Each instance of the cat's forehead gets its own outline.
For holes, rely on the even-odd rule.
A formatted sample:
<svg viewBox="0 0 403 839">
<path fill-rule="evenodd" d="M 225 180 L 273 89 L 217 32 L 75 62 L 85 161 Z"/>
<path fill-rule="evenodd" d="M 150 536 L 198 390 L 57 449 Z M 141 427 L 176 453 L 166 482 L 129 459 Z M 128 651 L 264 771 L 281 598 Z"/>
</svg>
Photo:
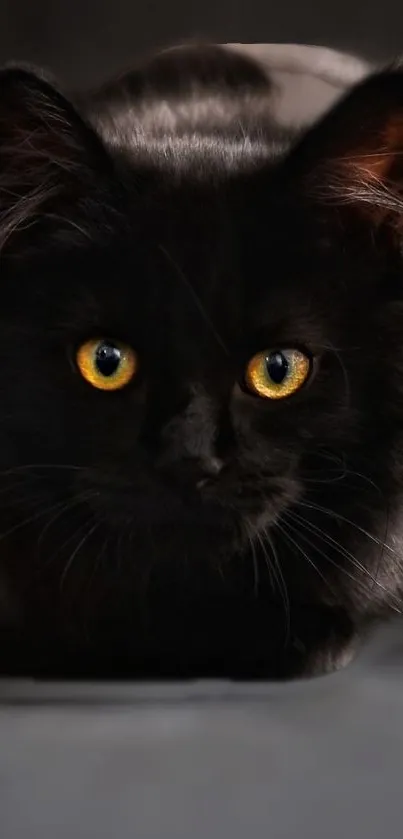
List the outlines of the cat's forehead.
<svg viewBox="0 0 403 839">
<path fill-rule="evenodd" d="M 220 177 L 224 178 L 233 173 L 253 172 L 258 166 L 275 163 L 285 157 L 295 139 L 295 134 L 285 130 L 265 119 L 264 125 L 251 120 L 249 115 L 244 119 L 237 119 L 232 123 L 206 125 L 197 130 L 191 126 L 176 128 L 177 118 L 171 103 L 156 101 L 150 106 L 152 114 L 142 113 L 131 107 L 125 107 L 112 117 L 105 114 L 100 131 L 102 138 L 112 154 L 131 167 L 166 173 L 177 178 L 190 177 L 202 181 Z M 168 120 L 169 127 L 163 125 Z M 171 117 L 167 120 L 167 111 Z"/>
<path fill-rule="evenodd" d="M 100 91 L 87 105 L 89 118 L 109 150 L 133 165 L 149 167 L 181 175 L 189 175 L 202 179 L 235 171 L 249 171 L 262 163 L 277 160 L 286 153 L 296 132 L 279 121 L 276 112 L 277 92 L 271 79 L 253 60 L 219 48 L 171 50 L 157 57 L 149 64 L 124 76 Z"/>
</svg>

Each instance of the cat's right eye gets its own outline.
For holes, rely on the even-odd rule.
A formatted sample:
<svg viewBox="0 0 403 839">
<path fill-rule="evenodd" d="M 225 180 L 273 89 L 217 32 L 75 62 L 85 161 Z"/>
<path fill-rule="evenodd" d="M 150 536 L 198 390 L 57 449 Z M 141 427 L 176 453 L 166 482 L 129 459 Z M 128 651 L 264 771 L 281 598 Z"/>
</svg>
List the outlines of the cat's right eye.
<svg viewBox="0 0 403 839">
<path fill-rule="evenodd" d="M 284 399 L 299 390 L 306 381 L 311 371 L 311 360 L 306 354 L 297 349 L 272 349 L 257 353 L 248 363 L 245 378 L 246 386 L 250 392 L 262 398 L 273 400 Z"/>
<path fill-rule="evenodd" d="M 134 378 L 138 370 L 138 357 L 134 350 L 128 345 L 122 342 L 103 339 L 92 339 L 81 345 L 76 353 L 76 361 L 79 372 L 87 382 L 97 389 L 111 391 L 123 388 Z"/>
</svg>

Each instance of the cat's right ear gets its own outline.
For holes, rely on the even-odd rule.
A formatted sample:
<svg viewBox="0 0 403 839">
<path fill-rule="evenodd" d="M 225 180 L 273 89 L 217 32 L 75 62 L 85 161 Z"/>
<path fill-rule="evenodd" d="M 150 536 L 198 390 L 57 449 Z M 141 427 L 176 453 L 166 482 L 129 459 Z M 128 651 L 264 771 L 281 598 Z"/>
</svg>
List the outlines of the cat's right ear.
<svg viewBox="0 0 403 839">
<path fill-rule="evenodd" d="M 85 122 L 73 106 L 53 85 L 36 73 L 24 68 L 11 67 L 0 71 L 0 251 L 16 253 L 24 252 L 25 247 L 39 247 L 45 234 L 47 248 L 51 242 L 72 236 L 92 236 L 95 230 L 102 234 L 103 224 L 107 224 L 107 185 L 111 164 L 107 154 L 95 132 Z M 94 211 L 99 216 L 94 220 Z"/>
<path fill-rule="evenodd" d="M 303 189 L 315 199 L 336 207 L 347 207 L 373 225 L 378 226 L 385 222 L 390 226 L 403 232 L 403 66 L 399 64 L 386 70 L 368 77 L 345 95 L 339 103 L 303 137 L 292 158 L 290 172 L 294 166 L 295 183 L 303 183 Z"/>
</svg>

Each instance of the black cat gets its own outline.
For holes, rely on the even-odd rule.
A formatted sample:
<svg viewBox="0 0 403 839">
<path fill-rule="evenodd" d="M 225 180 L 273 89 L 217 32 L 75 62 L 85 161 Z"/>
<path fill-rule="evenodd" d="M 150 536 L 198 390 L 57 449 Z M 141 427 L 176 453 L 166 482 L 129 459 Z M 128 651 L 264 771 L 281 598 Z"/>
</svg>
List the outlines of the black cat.
<svg viewBox="0 0 403 839">
<path fill-rule="evenodd" d="M 255 62 L 224 48 L 206 46 L 172 49 L 73 105 L 43 78 L 27 69 L 5 68 L 0 77 L 0 240 L 1 244 L 0 389 L 1 671 L 58 675 L 287 677 L 330 670 L 346 662 L 371 622 L 400 610 L 403 576 L 400 554 L 403 474 L 403 73 L 395 66 L 364 81 L 307 133 L 284 133 L 271 116 L 272 86 Z"/>
</svg>

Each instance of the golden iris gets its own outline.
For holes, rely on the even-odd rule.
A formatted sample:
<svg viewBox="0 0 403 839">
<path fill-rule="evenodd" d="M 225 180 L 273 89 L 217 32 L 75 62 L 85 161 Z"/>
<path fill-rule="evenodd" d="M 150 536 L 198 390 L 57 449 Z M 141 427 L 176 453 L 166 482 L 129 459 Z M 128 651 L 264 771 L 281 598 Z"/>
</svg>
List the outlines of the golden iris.
<svg viewBox="0 0 403 839">
<path fill-rule="evenodd" d="M 137 373 L 138 365 L 137 355 L 132 348 L 125 343 L 103 339 L 92 339 L 81 345 L 76 356 L 77 366 L 83 378 L 96 388 L 111 391 L 120 389 L 126 386 Z"/>
<path fill-rule="evenodd" d="M 311 367 L 310 359 L 302 352 L 296 349 L 275 349 L 273 350 L 266 350 L 258 353 L 248 362 L 245 379 L 248 389 L 253 393 L 263 398 L 272 399 L 281 399 L 291 395 L 301 388 L 308 377 Z"/>
</svg>

